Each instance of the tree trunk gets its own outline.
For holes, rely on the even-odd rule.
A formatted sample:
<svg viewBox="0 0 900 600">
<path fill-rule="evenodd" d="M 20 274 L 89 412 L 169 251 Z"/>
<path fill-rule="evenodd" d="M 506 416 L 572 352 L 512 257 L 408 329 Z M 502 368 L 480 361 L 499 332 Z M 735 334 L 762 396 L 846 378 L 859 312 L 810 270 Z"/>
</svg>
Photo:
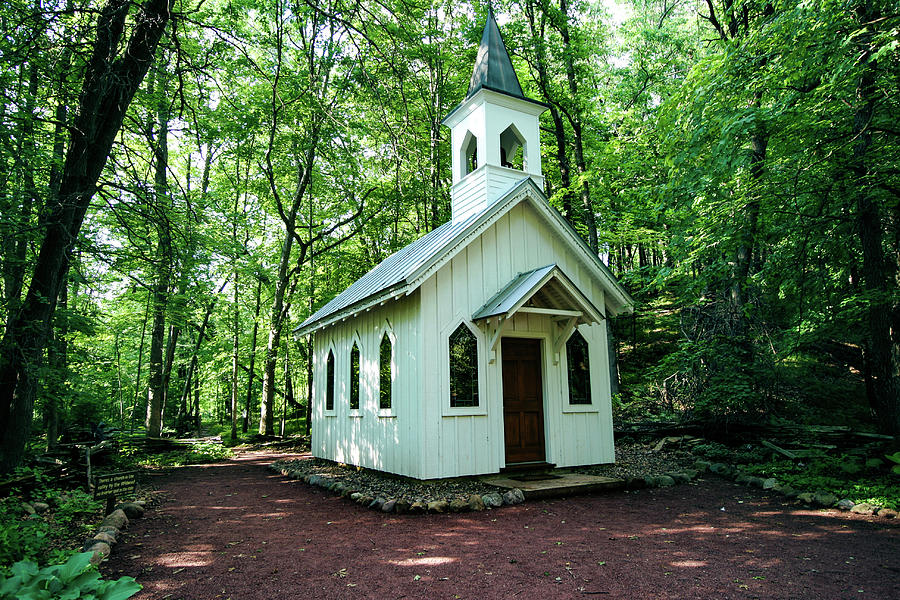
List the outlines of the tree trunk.
<svg viewBox="0 0 900 600">
<path fill-rule="evenodd" d="M 110 0 L 100 12 L 96 38 L 86 69 L 76 117 L 70 130 L 70 140 L 57 197 L 48 200 L 41 244 L 31 278 L 31 283 L 21 308 L 9 322 L 0 347 L 0 473 L 9 472 L 20 463 L 31 426 L 35 394 L 35 369 L 46 345 L 49 326 L 56 304 L 68 259 L 67 253 L 76 240 L 116 135 L 137 89 L 146 74 L 170 15 L 171 0 L 145 0 L 136 19 L 127 42 L 123 40 L 131 0 Z"/>
<path fill-rule="evenodd" d="M 900 445 L 900 343 L 900 333 L 892 332 L 895 308 L 892 297 L 897 276 L 896 262 L 887 259 L 883 245 L 884 216 L 872 195 L 872 187 L 866 180 L 869 173 L 867 156 L 872 144 L 870 126 L 876 106 L 876 60 L 872 55 L 872 31 L 868 28 L 857 38 L 861 53 L 857 63 L 863 66 L 857 86 L 853 131 L 854 144 L 850 171 L 854 177 L 856 222 L 862 252 L 862 283 L 868 304 L 865 324 L 867 336 L 865 360 L 870 374 L 869 401 L 876 415 L 879 426 L 884 433 L 894 436 L 896 445 Z M 860 23 L 869 23 L 880 17 L 880 12 L 870 0 L 865 0 L 856 8 Z"/>
<path fill-rule="evenodd" d="M 254 313 L 254 321 L 251 339 L 250 352 L 250 362 L 249 366 L 247 388 L 245 400 L 245 407 L 243 415 L 242 432 L 246 434 L 249 429 L 250 416 L 252 413 L 252 406 L 253 388 L 255 376 L 255 368 L 259 323 L 259 318 L 261 307 L 261 295 L 263 279 L 260 273 L 258 274 L 255 306 Z"/>
</svg>

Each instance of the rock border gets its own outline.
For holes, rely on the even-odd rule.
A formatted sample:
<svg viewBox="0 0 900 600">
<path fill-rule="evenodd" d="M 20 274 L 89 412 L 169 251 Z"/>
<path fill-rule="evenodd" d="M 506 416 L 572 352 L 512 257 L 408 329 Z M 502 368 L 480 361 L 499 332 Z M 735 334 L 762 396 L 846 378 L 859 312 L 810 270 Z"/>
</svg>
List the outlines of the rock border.
<svg viewBox="0 0 900 600">
<path fill-rule="evenodd" d="M 146 501 L 139 500 L 132 502 L 125 502 L 117 504 L 112 512 L 106 516 L 96 529 L 93 536 L 86 538 L 82 548 L 82 552 L 92 552 L 91 564 L 96 565 L 108 558 L 116 544 L 132 519 L 142 518 L 146 509 Z"/>
<path fill-rule="evenodd" d="M 699 460 L 694 463 L 694 468 L 702 474 L 708 472 L 743 485 L 770 491 L 777 493 L 811 507 L 828 508 L 836 508 L 842 511 L 869 516 L 877 516 L 889 519 L 899 517 L 896 510 L 871 504 L 865 502 L 857 503 L 848 498 L 840 499 L 832 493 L 821 490 L 813 491 L 807 491 L 797 490 L 791 486 L 780 482 L 774 478 L 763 478 L 746 473 L 736 466 L 725 463 Z"/>
<path fill-rule="evenodd" d="M 525 497 L 523 491 L 517 488 L 483 494 L 460 495 L 452 497 L 420 499 L 374 496 L 362 492 L 338 477 L 307 473 L 300 469 L 290 467 L 294 460 L 278 460 L 266 467 L 271 471 L 292 479 L 301 481 L 347 499 L 361 506 L 386 513 L 401 514 L 432 514 L 476 512 L 525 503 Z M 702 474 L 696 468 L 659 475 L 626 478 L 622 489 L 629 491 L 659 487 L 668 487 L 692 481 Z"/>
</svg>

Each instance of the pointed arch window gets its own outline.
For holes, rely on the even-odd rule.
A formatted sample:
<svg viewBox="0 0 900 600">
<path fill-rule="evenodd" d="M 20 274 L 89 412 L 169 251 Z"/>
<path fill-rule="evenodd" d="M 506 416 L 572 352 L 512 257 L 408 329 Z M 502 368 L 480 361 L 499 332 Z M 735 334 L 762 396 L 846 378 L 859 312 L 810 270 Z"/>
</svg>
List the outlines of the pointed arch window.
<svg viewBox="0 0 900 600">
<path fill-rule="evenodd" d="M 478 146 L 477 139 L 471 132 L 467 132 L 462 145 L 462 175 L 463 177 L 474 171 L 478 168 L 478 161 L 477 150 Z"/>
<path fill-rule="evenodd" d="M 393 351 L 393 345 L 387 332 L 385 332 L 382 337 L 379 349 L 379 408 L 383 410 L 390 410 L 392 407 L 392 384 L 393 380 L 392 373 Z"/>
<path fill-rule="evenodd" d="M 326 363 L 326 392 L 325 407 L 326 411 L 334 411 L 335 373 L 335 362 L 333 350 L 329 350 Z"/>
<path fill-rule="evenodd" d="M 354 340 L 350 354 L 350 384 L 349 407 L 352 410 L 358 410 L 360 407 L 360 351 L 357 343 Z"/>
<path fill-rule="evenodd" d="M 449 337 L 450 407 L 475 407 L 479 406 L 478 387 L 478 363 L 477 340 L 474 333 L 462 322 Z"/>
<path fill-rule="evenodd" d="M 569 405 L 591 405 L 590 380 L 589 347 L 587 342 L 578 330 L 575 330 L 572 335 L 566 343 L 566 348 L 568 375 Z"/>
<path fill-rule="evenodd" d="M 500 135 L 500 155 L 501 165 L 505 167 L 524 171 L 526 168 L 526 145 L 523 137 L 515 126 L 511 124 Z"/>
</svg>

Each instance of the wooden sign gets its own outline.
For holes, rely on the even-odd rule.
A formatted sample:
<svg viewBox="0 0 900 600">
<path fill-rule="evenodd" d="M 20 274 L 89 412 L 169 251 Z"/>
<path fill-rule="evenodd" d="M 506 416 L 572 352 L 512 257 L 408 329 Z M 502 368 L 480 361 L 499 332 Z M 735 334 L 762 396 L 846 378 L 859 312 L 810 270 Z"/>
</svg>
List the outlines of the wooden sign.
<svg viewBox="0 0 900 600">
<path fill-rule="evenodd" d="M 94 480 L 94 489 L 93 496 L 95 499 L 106 498 L 113 498 L 117 496 L 131 495 L 135 492 L 137 481 L 137 475 L 138 471 L 126 471 L 99 475 L 95 475 Z"/>
</svg>

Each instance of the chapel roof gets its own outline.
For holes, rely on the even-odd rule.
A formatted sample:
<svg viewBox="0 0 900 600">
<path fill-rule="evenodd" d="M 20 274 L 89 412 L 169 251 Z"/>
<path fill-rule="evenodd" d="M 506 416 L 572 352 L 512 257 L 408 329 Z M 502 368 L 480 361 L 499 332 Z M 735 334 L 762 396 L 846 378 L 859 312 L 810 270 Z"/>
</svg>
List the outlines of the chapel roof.
<svg viewBox="0 0 900 600">
<path fill-rule="evenodd" d="M 467 99 L 483 88 L 502 93 L 518 98 L 526 99 L 512 64 L 492 11 L 490 9 L 484 29 L 467 95 Z"/>
<path fill-rule="evenodd" d="M 607 290 L 607 302 L 617 307 L 613 312 L 630 311 L 634 301 L 598 257 L 587 245 L 564 218 L 553 208 L 531 178 L 525 178 L 510 188 L 506 194 L 489 208 L 462 221 L 446 223 L 388 257 L 309 317 L 294 330 L 294 335 L 304 335 L 361 311 L 370 306 L 412 293 L 420 285 L 423 275 L 438 262 L 455 254 L 455 249 L 464 247 L 466 239 L 479 233 L 484 227 L 494 222 L 518 203 L 527 200 L 554 226 L 561 240 L 568 240 L 571 249 L 598 274 Z"/>
</svg>

